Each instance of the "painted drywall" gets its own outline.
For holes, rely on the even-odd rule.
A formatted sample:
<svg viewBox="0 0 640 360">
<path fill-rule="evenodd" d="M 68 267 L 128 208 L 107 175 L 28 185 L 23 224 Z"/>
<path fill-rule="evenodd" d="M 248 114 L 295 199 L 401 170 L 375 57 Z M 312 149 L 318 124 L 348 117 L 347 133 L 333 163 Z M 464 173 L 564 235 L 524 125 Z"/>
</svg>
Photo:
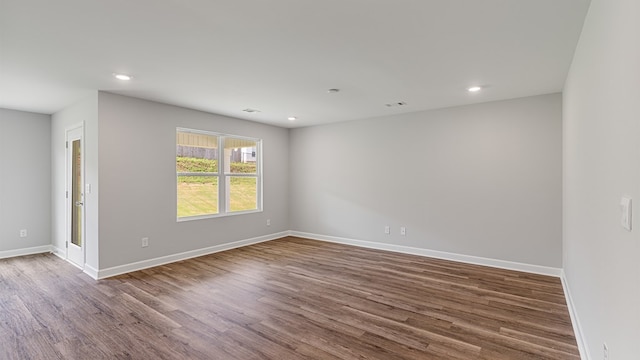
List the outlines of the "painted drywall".
<svg viewBox="0 0 640 360">
<path fill-rule="evenodd" d="M 640 212 L 640 86 L 640 2 L 636 0 L 592 0 L 563 94 L 564 124 L 564 266 L 568 285 L 591 359 L 603 359 L 603 342 L 608 344 L 610 359 L 638 359 L 640 348 L 640 224 L 637 220 Z M 619 205 L 622 196 L 630 196 L 634 200 L 633 232 L 623 229 L 620 224 L 621 213 Z"/>
<path fill-rule="evenodd" d="M 4 109 L 0 109 L 0 178 L 0 252 L 46 246 L 51 244 L 50 190 L 51 168 L 49 155 L 50 143 L 51 117 L 47 115 Z M 27 237 L 21 238 L 19 232 L 22 228 L 27 230 Z"/>
<path fill-rule="evenodd" d="M 51 186 L 52 216 L 52 244 L 56 253 L 63 257 L 66 257 L 65 243 L 67 239 L 66 214 L 66 200 L 65 196 L 66 186 L 66 154 L 65 143 L 67 130 L 82 125 L 84 129 L 84 180 L 86 184 L 90 184 L 92 189 L 91 195 L 85 192 L 84 202 L 85 216 L 85 267 L 92 269 L 98 269 L 98 180 L 98 91 L 59 112 L 52 115 L 52 121 L 50 137 L 50 149 L 51 155 L 50 160 L 52 168 Z"/>
<path fill-rule="evenodd" d="M 289 142 L 287 129 L 187 109 L 103 92 L 99 96 L 99 166 L 100 200 L 99 206 L 100 270 L 126 264 L 272 234 L 288 230 L 288 166 Z M 199 220 L 176 222 L 176 169 L 175 160 L 177 127 L 205 130 L 263 139 L 263 212 Z M 141 237 L 148 237 L 150 245 L 145 248 L 141 247 Z M 266 219 L 271 219 L 271 226 L 266 225 Z"/>
<path fill-rule="evenodd" d="M 561 201 L 562 173 L 561 94 L 552 94 L 511 100 L 291 130 L 290 199 L 291 227 L 296 231 L 426 249 L 557 268 L 561 267 Z M 384 234 L 385 225 L 391 226 L 391 235 Z M 406 236 L 400 235 L 400 226 L 406 227 Z"/>
</svg>

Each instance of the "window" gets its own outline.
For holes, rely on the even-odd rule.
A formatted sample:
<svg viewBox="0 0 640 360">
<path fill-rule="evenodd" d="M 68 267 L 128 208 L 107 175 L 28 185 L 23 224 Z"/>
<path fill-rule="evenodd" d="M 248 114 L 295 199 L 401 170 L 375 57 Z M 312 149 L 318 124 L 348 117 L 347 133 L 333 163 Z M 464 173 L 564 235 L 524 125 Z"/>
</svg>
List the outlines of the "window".
<svg viewBox="0 0 640 360">
<path fill-rule="evenodd" d="M 261 140 L 231 135 L 202 131 L 178 128 L 176 134 L 177 216 L 178 220 L 185 220 L 228 215 L 247 212 L 261 211 L 261 166 L 260 162 Z"/>
</svg>

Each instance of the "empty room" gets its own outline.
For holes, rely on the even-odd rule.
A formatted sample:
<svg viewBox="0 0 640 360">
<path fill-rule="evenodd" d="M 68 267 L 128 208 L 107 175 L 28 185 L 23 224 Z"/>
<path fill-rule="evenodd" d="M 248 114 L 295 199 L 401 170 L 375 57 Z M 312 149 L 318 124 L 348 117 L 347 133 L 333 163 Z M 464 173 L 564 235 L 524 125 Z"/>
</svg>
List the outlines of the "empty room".
<svg viewBox="0 0 640 360">
<path fill-rule="evenodd" d="M 640 0 L 270 0 L 135 0 L 0 0 L 0 359 L 487 359 L 635 360 L 640 355 L 640 232 L 636 229 L 640 186 Z"/>
</svg>

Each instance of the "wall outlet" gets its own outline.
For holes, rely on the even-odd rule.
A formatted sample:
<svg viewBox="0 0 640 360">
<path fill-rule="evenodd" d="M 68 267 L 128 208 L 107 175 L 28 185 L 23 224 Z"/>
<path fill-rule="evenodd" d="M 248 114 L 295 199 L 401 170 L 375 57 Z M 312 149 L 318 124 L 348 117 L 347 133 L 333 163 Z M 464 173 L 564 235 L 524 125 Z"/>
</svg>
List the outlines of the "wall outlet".
<svg viewBox="0 0 640 360">
<path fill-rule="evenodd" d="M 385 226 L 384 229 L 384 233 L 386 234 L 390 234 L 390 226 Z"/>
<path fill-rule="evenodd" d="M 271 220 L 269 219 L 266 220 L 266 225 L 269 226 L 271 225 Z"/>
<path fill-rule="evenodd" d="M 143 237 L 141 240 L 141 244 L 143 248 L 149 246 L 149 238 L 147 237 Z"/>
<path fill-rule="evenodd" d="M 401 227 L 400 230 L 400 235 L 404 235 L 402 236 L 406 235 L 406 227 Z"/>
<path fill-rule="evenodd" d="M 19 232 L 19 236 L 22 238 L 26 238 L 27 236 L 27 230 L 25 229 L 21 229 Z"/>
<path fill-rule="evenodd" d="M 603 360 L 608 360 L 609 358 L 609 354 L 608 347 L 606 343 L 603 343 Z"/>
</svg>

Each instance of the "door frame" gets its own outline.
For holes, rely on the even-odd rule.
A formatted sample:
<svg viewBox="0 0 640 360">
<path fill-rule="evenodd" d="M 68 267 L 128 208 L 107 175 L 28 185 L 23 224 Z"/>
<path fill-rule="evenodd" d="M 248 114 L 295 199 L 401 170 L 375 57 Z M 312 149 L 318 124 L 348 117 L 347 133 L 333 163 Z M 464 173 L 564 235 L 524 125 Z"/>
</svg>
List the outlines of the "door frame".
<svg viewBox="0 0 640 360">
<path fill-rule="evenodd" d="M 80 123 L 65 129 L 65 259 L 70 263 L 81 269 L 84 269 L 86 261 L 86 195 L 84 187 L 85 179 L 85 158 L 84 123 Z M 71 142 L 76 139 L 80 139 L 80 153 L 81 159 L 80 166 L 81 200 L 83 203 L 80 217 L 81 227 L 80 231 L 81 243 L 80 247 L 71 243 L 72 235 L 72 213 L 73 209 L 72 182 L 73 180 L 72 167 L 73 150 Z"/>
</svg>

